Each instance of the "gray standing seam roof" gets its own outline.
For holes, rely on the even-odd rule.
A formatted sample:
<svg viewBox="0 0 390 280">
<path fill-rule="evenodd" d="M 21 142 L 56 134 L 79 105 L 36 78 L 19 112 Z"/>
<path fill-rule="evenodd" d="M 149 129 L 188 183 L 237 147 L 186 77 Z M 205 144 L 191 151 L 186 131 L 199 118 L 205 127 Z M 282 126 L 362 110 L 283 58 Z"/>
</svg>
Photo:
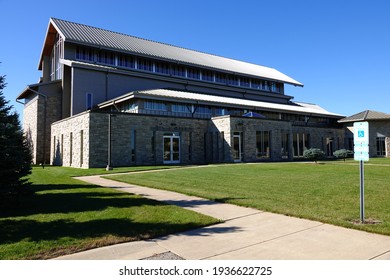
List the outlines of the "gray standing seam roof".
<svg viewBox="0 0 390 280">
<path fill-rule="evenodd" d="M 226 105 L 230 107 L 254 108 L 259 109 L 283 111 L 298 113 L 310 114 L 340 118 L 343 116 L 329 112 L 317 105 L 305 103 L 297 102 L 290 104 L 279 104 L 260 101 L 241 99 L 229 97 L 211 95 L 173 90 L 163 89 L 155 89 L 151 90 L 134 91 L 105 102 L 98 104 L 101 109 L 114 103 L 119 103 L 133 97 L 141 97 L 145 98 L 150 97 L 157 100 L 162 99 L 169 99 L 173 101 L 177 101 L 181 100 L 185 102 L 191 102 L 203 104 L 215 103 L 214 104 Z"/>
<path fill-rule="evenodd" d="M 180 62 L 188 64 L 197 65 L 209 68 L 236 73 L 274 80 L 298 86 L 304 86 L 301 83 L 280 72 L 276 69 L 245 62 L 201 52 L 143 39 L 111 31 L 58 19 L 51 18 L 50 22 L 56 29 L 66 42 L 72 42 L 87 45 L 94 46 L 158 58 L 175 62 Z"/>
</svg>

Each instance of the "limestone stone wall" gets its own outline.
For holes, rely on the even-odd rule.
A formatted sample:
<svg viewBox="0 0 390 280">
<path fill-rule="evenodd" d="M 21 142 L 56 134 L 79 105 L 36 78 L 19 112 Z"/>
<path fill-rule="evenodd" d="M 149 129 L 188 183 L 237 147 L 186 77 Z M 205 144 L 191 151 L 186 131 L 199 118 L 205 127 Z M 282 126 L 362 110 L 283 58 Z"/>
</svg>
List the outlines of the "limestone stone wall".
<svg viewBox="0 0 390 280">
<path fill-rule="evenodd" d="M 111 119 L 111 162 L 112 166 L 142 165 L 163 164 L 163 139 L 164 135 L 170 135 L 174 134 L 180 136 L 180 163 L 184 164 L 201 163 L 205 163 L 204 154 L 204 134 L 207 130 L 207 120 L 197 119 L 179 118 L 155 116 L 148 116 L 137 114 L 112 114 Z M 90 132 L 90 166 L 106 166 L 108 162 L 108 151 L 109 115 L 101 113 L 91 113 Z"/>
<path fill-rule="evenodd" d="M 164 136 L 180 137 L 180 160 L 172 163 L 189 164 L 199 164 L 221 162 L 234 162 L 232 145 L 234 133 L 240 133 L 242 144 L 241 159 L 243 162 L 293 160 L 292 145 L 292 134 L 297 133 L 309 133 L 311 146 L 324 149 L 329 148 L 325 139 L 332 139 L 331 151 L 341 148 L 343 141 L 343 129 L 338 129 L 303 127 L 294 127 L 290 122 L 250 118 L 225 116 L 212 118 L 211 120 L 203 119 L 168 117 L 153 115 L 132 114 L 120 113 L 87 112 L 53 123 L 51 131 L 51 164 L 86 168 L 91 167 L 106 167 L 111 159 L 110 165 L 114 167 L 136 165 L 159 165 L 168 163 L 164 158 Z M 270 137 L 269 158 L 259 158 L 257 152 L 256 131 L 270 131 Z M 282 154 L 282 135 L 288 135 L 288 153 Z"/>
<path fill-rule="evenodd" d="M 329 128 L 301 126 L 292 126 L 292 134 L 297 134 L 297 133 L 301 134 L 305 133 L 306 135 L 310 135 L 309 146 L 308 148 L 316 148 L 320 149 L 324 151 L 327 157 L 333 157 L 333 152 L 337 150 L 341 149 L 345 147 L 344 142 L 345 133 L 343 128 Z"/>
<path fill-rule="evenodd" d="M 40 84 L 36 89 L 31 91 L 30 96 L 26 100 L 23 117 L 23 127 L 31 148 L 32 150 L 34 164 L 45 163 L 50 163 L 50 147 L 51 143 L 50 141 L 51 137 L 50 132 L 52 123 L 61 119 L 62 109 L 62 88 L 60 82 L 57 81 L 44 84 Z"/>
<path fill-rule="evenodd" d="M 90 168 L 89 159 L 90 153 L 89 136 L 90 114 L 87 112 L 59 121 L 51 125 L 51 131 L 50 163 L 53 165 L 69 166 L 73 167 L 86 168 Z"/>
<path fill-rule="evenodd" d="M 111 114 L 111 166 L 150 165 L 164 163 L 163 154 L 163 136 L 174 134 L 180 136 L 180 164 L 200 164 L 205 162 L 204 139 L 208 121 L 200 119 L 192 119 L 150 116 L 135 114 Z M 108 154 L 109 114 L 96 112 L 86 112 L 70 118 L 54 123 L 51 131 L 52 137 L 51 160 L 52 164 L 77 167 L 105 167 L 108 163 Z"/>
<path fill-rule="evenodd" d="M 43 119 L 43 104 L 42 99 L 39 99 L 37 95 L 32 99 L 28 101 L 25 105 L 23 113 L 23 128 L 32 152 L 32 159 L 34 164 L 37 164 L 43 162 L 43 143 L 38 136 L 43 134 L 43 123 L 38 121 L 38 119 Z"/>
</svg>

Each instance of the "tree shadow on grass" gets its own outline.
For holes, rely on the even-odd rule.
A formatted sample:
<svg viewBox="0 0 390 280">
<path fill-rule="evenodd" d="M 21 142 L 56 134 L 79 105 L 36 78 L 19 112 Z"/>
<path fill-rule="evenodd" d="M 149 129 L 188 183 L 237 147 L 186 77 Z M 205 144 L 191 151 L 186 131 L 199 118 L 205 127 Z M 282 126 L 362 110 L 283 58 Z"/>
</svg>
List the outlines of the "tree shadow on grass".
<svg viewBox="0 0 390 280">
<path fill-rule="evenodd" d="M 18 242 L 22 240 L 32 242 L 57 240 L 63 238 L 82 239 L 103 237 L 109 235 L 120 237 L 128 237 L 134 240 L 138 240 L 151 238 L 168 234 L 187 230 L 199 227 L 197 223 L 181 223 L 157 222 L 149 223 L 135 222 L 130 219 L 122 219 L 110 218 L 112 219 L 92 220 L 79 222 L 69 219 L 63 219 L 47 222 L 41 222 L 34 220 L 22 219 L 24 220 L 9 220 L 11 219 L 0 220 L 0 244 L 13 243 Z"/>
<path fill-rule="evenodd" d="M 72 253 L 82 250 L 124 242 L 159 237 L 174 233 L 186 231 L 216 222 L 212 220 L 196 220 L 185 215 L 181 218 L 176 209 L 163 203 L 126 193 L 99 187 L 98 186 L 78 185 L 35 185 L 36 194 L 23 197 L 19 207 L 4 209 L 0 212 L 0 246 L 6 246 L 22 242 L 33 244 L 40 242 L 49 243 L 48 249 L 40 249 L 41 254 L 35 250 L 27 252 L 22 258 L 51 258 L 66 253 Z M 111 210 L 115 211 L 110 214 L 105 214 Z M 81 243 L 85 245 L 76 245 Z"/>
<path fill-rule="evenodd" d="M 162 203 L 137 196 L 127 193 L 113 191 L 95 186 L 81 185 L 35 185 L 34 187 L 37 191 L 35 194 L 27 195 L 20 198 L 17 205 L 13 207 L 4 209 L 0 213 L 0 218 L 6 218 L 32 215 L 39 214 L 70 213 L 92 211 L 100 211 L 112 207 L 120 208 L 135 207 L 145 205 L 163 205 Z"/>
</svg>

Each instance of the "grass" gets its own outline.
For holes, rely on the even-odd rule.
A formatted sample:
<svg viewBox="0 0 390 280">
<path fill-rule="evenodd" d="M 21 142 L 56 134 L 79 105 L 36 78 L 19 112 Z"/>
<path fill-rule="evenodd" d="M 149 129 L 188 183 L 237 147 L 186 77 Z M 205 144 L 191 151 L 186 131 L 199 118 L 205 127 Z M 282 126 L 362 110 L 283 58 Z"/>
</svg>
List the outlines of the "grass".
<svg viewBox="0 0 390 280">
<path fill-rule="evenodd" d="M 359 171 L 358 162 L 352 161 L 343 162 L 338 160 L 319 164 L 306 163 L 236 164 L 174 170 L 145 174 L 120 175 L 109 178 L 117 180 L 150 187 L 164 189 L 202 197 L 217 201 L 255 208 L 276 213 L 284 214 L 377 233 L 390 235 L 390 159 L 371 159 L 365 166 L 365 211 L 367 220 L 380 220 L 379 224 L 358 224 L 351 222 L 360 219 L 359 186 Z"/>
<path fill-rule="evenodd" d="M 107 245 L 151 238 L 204 226 L 219 222 L 214 219 L 197 213 L 118 191 L 87 184 L 70 177 L 77 175 L 106 174 L 113 173 L 100 169 L 93 169 L 87 170 L 47 166 L 43 169 L 39 167 L 34 167 L 31 177 L 33 194 L 21 197 L 18 204 L 11 208 L 2 208 L 0 214 L 0 259 L 45 259 Z M 141 168 L 124 168 L 116 171 L 137 171 Z M 142 167 L 142 170 L 149 170 L 153 167 Z"/>
</svg>

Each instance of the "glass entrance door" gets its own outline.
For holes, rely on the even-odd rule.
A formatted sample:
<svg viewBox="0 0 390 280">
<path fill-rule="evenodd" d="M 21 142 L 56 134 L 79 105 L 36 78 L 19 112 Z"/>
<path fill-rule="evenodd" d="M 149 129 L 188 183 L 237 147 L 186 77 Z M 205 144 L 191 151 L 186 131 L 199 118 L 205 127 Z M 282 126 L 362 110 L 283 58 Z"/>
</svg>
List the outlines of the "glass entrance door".
<svg viewBox="0 0 390 280">
<path fill-rule="evenodd" d="M 233 156 L 234 162 L 241 162 L 241 152 L 242 154 L 241 147 L 241 136 L 238 132 L 237 134 L 233 135 Z"/>
<path fill-rule="evenodd" d="M 180 163 L 180 136 L 164 136 L 163 139 L 164 159 L 164 164 L 173 164 Z"/>
</svg>

